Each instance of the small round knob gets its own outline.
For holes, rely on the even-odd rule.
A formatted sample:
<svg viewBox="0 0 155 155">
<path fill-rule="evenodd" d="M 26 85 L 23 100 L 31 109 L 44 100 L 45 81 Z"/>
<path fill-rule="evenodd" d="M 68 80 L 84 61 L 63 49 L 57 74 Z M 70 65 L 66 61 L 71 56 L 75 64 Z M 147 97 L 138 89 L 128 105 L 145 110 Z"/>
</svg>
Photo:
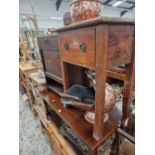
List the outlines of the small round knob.
<svg viewBox="0 0 155 155">
<path fill-rule="evenodd" d="M 64 47 L 67 51 L 69 48 L 69 44 L 68 43 L 64 43 Z"/>
<path fill-rule="evenodd" d="M 87 47 L 85 43 L 81 43 L 80 45 L 80 49 L 82 52 L 86 52 L 87 48 Z"/>
</svg>

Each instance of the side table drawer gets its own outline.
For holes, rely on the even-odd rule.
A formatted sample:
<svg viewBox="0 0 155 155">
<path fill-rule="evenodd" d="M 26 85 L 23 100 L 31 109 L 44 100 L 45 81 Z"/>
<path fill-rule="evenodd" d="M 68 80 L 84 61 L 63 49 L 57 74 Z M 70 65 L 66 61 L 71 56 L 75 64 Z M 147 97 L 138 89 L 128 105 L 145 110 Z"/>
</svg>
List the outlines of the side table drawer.
<svg viewBox="0 0 155 155">
<path fill-rule="evenodd" d="M 74 64 L 81 65 L 86 67 L 93 68 L 95 65 L 95 30 L 93 29 L 80 29 L 82 30 L 72 31 L 60 33 L 59 38 L 59 43 L 62 56 L 62 59 L 65 61 L 70 62 Z"/>
</svg>

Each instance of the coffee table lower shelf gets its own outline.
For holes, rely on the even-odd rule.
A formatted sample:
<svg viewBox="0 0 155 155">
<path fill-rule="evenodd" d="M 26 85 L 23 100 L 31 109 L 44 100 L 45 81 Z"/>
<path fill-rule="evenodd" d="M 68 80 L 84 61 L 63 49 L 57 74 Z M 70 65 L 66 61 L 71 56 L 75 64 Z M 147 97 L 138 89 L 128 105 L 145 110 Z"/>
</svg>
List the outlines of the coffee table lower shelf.
<svg viewBox="0 0 155 155">
<path fill-rule="evenodd" d="M 96 141 L 93 137 L 92 138 L 94 125 L 87 122 L 84 118 L 84 112 L 75 108 L 71 107 L 69 108 L 65 108 L 61 102 L 60 97 L 52 91 L 50 90 L 48 90 L 41 93 L 41 94 L 44 100 L 48 105 L 63 121 L 74 131 L 76 135 L 78 135 L 81 139 L 90 149 L 93 152 L 102 144 L 115 132 L 115 126 L 117 121 L 114 119 L 115 117 L 114 113 L 113 116 L 110 116 L 110 120 L 104 125 L 104 130 L 102 136 L 102 138 L 98 141 Z"/>
</svg>

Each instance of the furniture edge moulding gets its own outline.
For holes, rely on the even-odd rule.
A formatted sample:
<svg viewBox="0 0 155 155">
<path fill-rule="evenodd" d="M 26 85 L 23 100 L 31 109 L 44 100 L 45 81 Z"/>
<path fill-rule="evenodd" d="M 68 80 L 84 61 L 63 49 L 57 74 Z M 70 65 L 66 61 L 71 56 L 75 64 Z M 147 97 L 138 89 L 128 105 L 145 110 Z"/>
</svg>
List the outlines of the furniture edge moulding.
<svg viewBox="0 0 155 155">
<path fill-rule="evenodd" d="M 85 28 L 91 26 L 95 26 L 101 24 L 133 24 L 136 22 L 132 19 L 126 18 L 115 17 L 111 17 L 101 16 L 103 17 L 99 17 L 83 21 L 75 23 L 73 23 L 73 24 L 58 28 L 52 31 L 55 32 L 60 33 L 60 32 L 73 30 L 76 29 L 76 30 L 80 28 Z"/>
</svg>

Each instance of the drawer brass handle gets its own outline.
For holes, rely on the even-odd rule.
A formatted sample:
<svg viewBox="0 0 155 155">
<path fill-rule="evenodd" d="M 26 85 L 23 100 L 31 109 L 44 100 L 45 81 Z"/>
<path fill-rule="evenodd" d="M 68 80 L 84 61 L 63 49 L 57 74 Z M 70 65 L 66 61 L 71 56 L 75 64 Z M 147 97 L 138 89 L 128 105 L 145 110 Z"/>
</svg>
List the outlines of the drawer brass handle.
<svg viewBox="0 0 155 155">
<path fill-rule="evenodd" d="M 81 43 L 80 45 L 80 49 L 82 52 L 86 52 L 87 48 L 87 45 L 85 43 Z"/>
<path fill-rule="evenodd" d="M 67 50 L 69 50 L 69 44 L 68 43 L 64 43 L 64 48 Z"/>
</svg>

